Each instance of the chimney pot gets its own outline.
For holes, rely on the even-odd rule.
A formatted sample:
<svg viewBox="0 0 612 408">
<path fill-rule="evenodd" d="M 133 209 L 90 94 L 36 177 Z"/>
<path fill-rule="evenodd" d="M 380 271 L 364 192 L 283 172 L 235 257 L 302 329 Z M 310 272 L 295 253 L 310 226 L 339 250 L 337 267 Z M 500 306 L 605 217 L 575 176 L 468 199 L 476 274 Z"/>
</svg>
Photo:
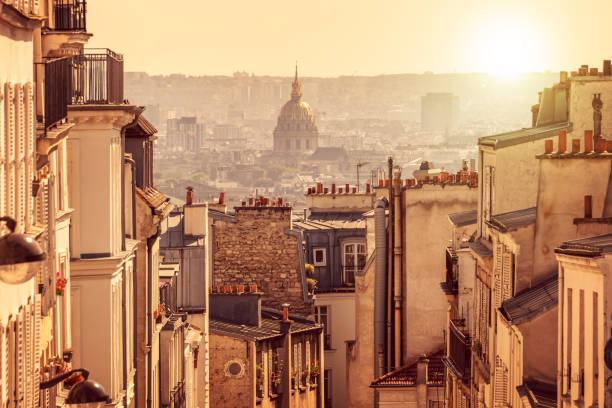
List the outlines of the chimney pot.
<svg viewBox="0 0 612 408">
<path fill-rule="evenodd" d="M 283 312 L 283 319 L 284 321 L 288 321 L 289 319 L 288 313 L 290 305 L 291 304 L 285 303 L 282 304 Z"/>
<path fill-rule="evenodd" d="M 381 179 L 378 180 L 378 185 L 379 187 L 383 187 L 384 183 L 385 182 Z"/>
<path fill-rule="evenodd" d="M 242 201 L 241 204 L 243 207 L 246 206 L 246 202 L 244 201 Z"/>
<path fill-rule="evenodd" d="M 545 140 L 545 153 L 547 154 L 551 154 L 553 151 L 553 140 L 551 139 L 547 139 L 549 140 Z"/>
<path fill-rule="evenodd" d="M 571 72 L 571 77 L 577 77 L 579 73 L 580 72 L 574 71 Z"/>
<path fill-rule="evenodd" d="M 584 153 L 588 153 L 593 151 L 593 131 L 591 130 L 585 130 L 584 133 Z"/>
<path fill-rule="evenodd" d="M 318 194 L 323 193 L 323 187 L 322 183 L 317 183 L 317 192 Z"/>
<path fill-rule="evenodd" d="M 436 183 L 440 182 L 439 181 L 439 177 L 438 176 L 434 176 L 433 178 L 433 182 Z"/>
<path fill-rule="evenodd" d="M 612 153 L 612 140 L 606 140 L 606 148 L 607 152 Z"/>
<path fill-rule="evenodd" d="M 598 68 L 596 67 L 592 67 L 594 68 L 590 68 L 589 75 L 592 76 L 598 76 Z"/>
<path fill-rule="evenodd" d="M 336 185 L 337 184 L 333 183 L 332 182 L 331 189 L 332 194 L 335 194 L 336 192 Z"/>
<path fill-rule="evenodd" d="M 385 181 L 384 179 L 385 187 L 388 187 L 389 185 L 389 179 L 385 179 Z"/>
<path fill-rule="evenodd" d="M 221 205 L 225 204 L 225 194 L 224 192 L 220 192 L 219 198 L 219 202 L 217 202 Z"/>
<path fill-rule="evenodd" d="M 343 188 L 339 188 L 338 191 L 339 194 L 342 194 L 343 192 Z"/>
<path fill-rule="evenodd" d="M 608 76 L 612 75 L 612 67 L 611 60 L 604 60 L 603 63 L 603 74 L 604 76 Z"/>
<path fill-rule="evenodd" d="M 328 194 L 329 193 L 329 189 L 327 188 L 328 187 L 324 188 L 324 194 Z"/>
<path fill-rule="evenodd" d="M 560 130 L 558 136 L 558 153 L 565 153 L 567 149 L 567 131 L 565 130 Z"/>
<path fill-rule="evenodd" d="M 352 190 L 353 193 L 356 193 L 357 192 L 357 188 L 355 187 L 353 187 Z"/>
<path fill-rule="evenodd" d="M 572 153 L 579 153 L 580 149 L 580 139 L 572 139 Z"/>
<path fill-rule="evenodd" d="M 585 195 L 584 198 L 584 218 L 592 218 L 592 196 L 590 195 Z"/>
<path fill-rule="evenodd" d="M 349 184 L 345 184 L 345 192 L 348 194 L 350 192 L 350 188 Z"/>
<path fill-rule="evenodd" d="M 253 284 L 249 285 L 249 290 L 252 294 L 253 293 L 257 292 L 257 286 L 256 284 Z"/>
<path fill-rule="evenodd" d="M 596 152 L 601 153 L 605 152 L 606 150 L 606 146 L 607 142 L 606 140 L 602 138 L 598 138 L 596 146 Z"/>
<path fill-rule="evenodd" d="M 192 205 L 193 203 L 194 198 L 193 193 L 193 188 L 191 187 L 187 187 L 186 198 L 186 204 L 188 205 Z"/>
<path fill-rule="evenodd" d="M 371 191 L 371 187 L 370 183 L 367 183 L 366 186 L 366 193 L 368 193 L 368 195 Z"/>
</svg>

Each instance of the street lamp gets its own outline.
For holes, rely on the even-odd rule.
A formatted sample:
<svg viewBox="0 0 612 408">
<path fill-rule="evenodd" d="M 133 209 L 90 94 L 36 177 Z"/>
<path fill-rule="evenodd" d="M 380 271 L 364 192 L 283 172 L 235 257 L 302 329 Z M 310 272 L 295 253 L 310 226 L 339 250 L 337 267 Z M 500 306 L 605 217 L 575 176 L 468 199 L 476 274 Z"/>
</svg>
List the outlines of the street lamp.
<svg viewBox="0 0 612 408">
<path fill-rule="evenodd" d="M 89 372 L 84 369 L 75 369 L 43 382 L 40 383 L 40 389 L 45 389 L 50 388 L 65 380 L 74 374 L 79 373 L 83 376 L 84 380 L 74 385 L 70 390 L 65 402 L 66 405 L 71 405 L 77 407 L 98 408 L 108 401 L 109 397 L 106 393 L 102 385 L 97 382 L 92 380 L 88 380 Z"/>
<path fill-rule="evenodd" d="M 10 284 L 20 284 L 28 281 L 37 273 L 40 263 L 46 259 L 46 255 L 34 239 L 24 234 L 15 233 L 16 221 L 10 217 L 2 216 L 0 222 L 4 221 L 10 233 L 0 236 L 0 281 Z"/>
</svg>

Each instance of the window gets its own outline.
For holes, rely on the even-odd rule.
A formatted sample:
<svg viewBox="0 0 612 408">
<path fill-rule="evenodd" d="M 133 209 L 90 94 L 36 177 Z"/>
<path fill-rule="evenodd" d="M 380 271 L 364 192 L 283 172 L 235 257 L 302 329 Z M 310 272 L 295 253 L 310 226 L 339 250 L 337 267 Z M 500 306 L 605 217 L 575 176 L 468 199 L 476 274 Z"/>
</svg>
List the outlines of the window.
<svg viewBox="0 0 612 408">
<path fill-rule="evenodd" d="M 332 406 L 331 392 L 332 388 L 332 374 L 330 369 L 326 369 L 324 372 L 324 407 L 327 408 L 331 408 Z"/>
<path fill-rule="evenodd" d="M 330 317 L 330 313 L 329 306 L 315 306 L 315 322 L 323 325 L 324 335 L 324 349 L 331 349 L 331 336 Z"/>
<path fill-rule="evenodd" d="M 313 250 L 313 254 L 314 266 L 326 266 L 326 249 L 324 248 L 316 248 L 314 249 Z"/>
<path fill-rule="evenodd" d="M 300 140 L 296 140 L 295 142 L 295 146 L 296 150 L 300 150 L 301 149 L 301 145 Z"/>
<path fill-rule="evenodd" d="M 348 286 L 354 286 L 355 278 L 355 273 L 358 273 L 362 271 L 366 262 L 366 250 L 365 243 L 344 243 L 343 260 L 342 284 Z"/>
</svg>

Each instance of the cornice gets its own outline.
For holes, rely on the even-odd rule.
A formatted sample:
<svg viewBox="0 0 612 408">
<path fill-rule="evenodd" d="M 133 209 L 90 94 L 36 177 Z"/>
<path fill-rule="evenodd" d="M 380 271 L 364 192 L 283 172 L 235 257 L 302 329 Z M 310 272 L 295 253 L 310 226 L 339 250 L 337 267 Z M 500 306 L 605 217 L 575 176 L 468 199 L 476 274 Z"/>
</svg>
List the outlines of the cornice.
<svg viewBox="0 0 612 408">
<path fill-rule="evenodd" d="M 0 2 L 0 19 L 15 28 L 33 30 L 41 26 L 42 22 L 45 18 L 43 17 L 27 15 L 24 14 L 12 6 Z"/>
<path fill-rule="evenodd" d="M 141 108 L 136 105 L 120 104 L 122 105 L 70 105 L 68 108 L 68 116 L 69 120 L 77 125 L 105 125 L 105 127 L 111 127 L 119 129 L 133 122 L 137 114 L 140 112 Z"/>
</svg>

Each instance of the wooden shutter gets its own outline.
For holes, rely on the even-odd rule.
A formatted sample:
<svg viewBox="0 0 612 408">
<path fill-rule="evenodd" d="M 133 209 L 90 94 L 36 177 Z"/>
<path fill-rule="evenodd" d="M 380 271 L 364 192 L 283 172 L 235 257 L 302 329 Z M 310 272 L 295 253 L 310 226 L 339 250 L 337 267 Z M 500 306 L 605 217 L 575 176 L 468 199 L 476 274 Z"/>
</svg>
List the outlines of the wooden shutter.
<svg viewBox="0 0 612 408">
<path fill-rule="evenodd" d="M 496 356 L 496 360 L 494 384 L 494 407 L 499 408 L 507 408 L 508 383 L 508 374 L 507 370 L 504 365 L 499 356 Z"/>
<path fill-rule="evenodd" d="M 7 343 L 5 360 L 7 363 L 6 367 L 7 389 L 7 400 L 9 401 L 15 399 L 16 373 L 16 323 L 12 317 L 8 322 L 6 334 L 6 345 Z"/>
<path fill-rule="evenodd" d="M 0 325 L 0 407 L 5 407 L 6 401 L 7 382 L 6 367 L 7 362 L 6 355 L 6 336 L 5 334 L 6 330 L 4 326 Z"/>
<path fill-rule="evenodd" d="M 24 361 L 23 365 L 24 379 L 24 401 L 25 407 L 32 407 L 33 385 L 33 356 L 34 352 L 33 347 L 33 315 L 32 304 L 28 303 L 25 307 L 24 320 L 23 322 L 24 326 Z"/>
<path fill-rule="evenodd" d="M 25 201 L 25 224 L 26 228 L 33 224 L 33 198 L 31 192 L 31 182 L 34 178 L 35 164 L 36 136 L 34 94 L 34 85 L 30 82 L 24 86 L 24 104 L 26 116 L 26 127 L 25 131 L 26 139 L 24 165 Z"/>
<path fill-rule="evenodd" d="M 16 142 L 15 123 L 15 90 L 11 83 L 7 83 L 5 86 L 5 111 L 6 146 L 7 151 L 6 158 L 6 171 L 7 175 L 6 179 L 7 191 L 7 204 L 6 211 L 7 215 L 15 216 L 15 146 Z"/>
<path fill-rule="evenodd" d="M 6 161 L 7 139 L 5 125 L 5 95 L 4 88 L 0 86 L 0 214 L 8 214 L 6 207 L 7 182 L 6 181 Z"/>
<path fill-rule="evenodd" d="M 26 373 L 25 368 L 25 328 L 25 308 L 21 306 L 16 322 L 16 336 L 15 334 L 16 350 L 16 388 L 15 398 L 16 400 L 16 407 L 20 408 L 24 406 L 25 383 L 26 379 L 24 378 Z"/>
<path fill-rule="evenodd" d="M 33 402 L 35 407 L 40 406 L 40 395 L 39 382 L 41 377 L 40 360 L 41 359 L 40 338 L 41 321 L 42 317 L 41 310 L 41 298 L 40 294 L 36 294 L 33 310 L 33 376 L 34 380 L 33 395 Z"/>
<path fill-rule="evenodd" d="M 513 255 L 510 251 L 505 251 L 503 255 L 503 272 L 502 279 L 503 277 L 502 288 L 502 301 L 509 299 L 513 296 L 513 279 L 514 275 L 513 264 Z"/>
</svg>

